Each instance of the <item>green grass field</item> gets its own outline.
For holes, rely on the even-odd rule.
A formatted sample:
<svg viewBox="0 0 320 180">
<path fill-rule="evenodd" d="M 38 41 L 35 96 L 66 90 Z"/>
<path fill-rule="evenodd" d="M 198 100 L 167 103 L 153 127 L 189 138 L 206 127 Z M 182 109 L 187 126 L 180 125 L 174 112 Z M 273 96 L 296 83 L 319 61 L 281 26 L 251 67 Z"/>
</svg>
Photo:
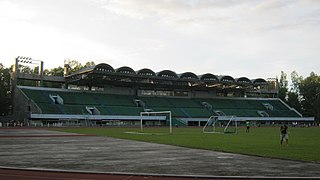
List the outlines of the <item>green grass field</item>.
<svg viewBox="0 0 320 180">
<path fill-rule="evenodd" d="M 260 156 L 287 159 L 305 161 L 320 163 L 320 156 L 318 151 L 320 150 L 320 128 L 315 127 L 305 128 L 293 128 L 289 127 L 289 146 L 284 145 L 280 146 L 279 127 L 269 127 L 251 128 L 250 133 L 246 133 L 244 128 L 238 128 L 238 134 L 203 134 L 201 128 L 193 128 L 195 127 L 183 128 L 178 128 L 173 128 L 173 134 L 169 134 L 169 128 L 147 128 L 143 131 L 148 134 L 129 134 L 124 132 L 140 132 L 140 128 L 62 128 L 57 130 L 66 132 L 70 132 L 86 134 L 92 134 L 100 136 L 106 136 L 124 139 L 128 139 L 142 141 L 186 147 L 192 148 L 212 150 L 244 154 Z M 161 132 L 165 134 L 156 134 Z"/>
</svg>

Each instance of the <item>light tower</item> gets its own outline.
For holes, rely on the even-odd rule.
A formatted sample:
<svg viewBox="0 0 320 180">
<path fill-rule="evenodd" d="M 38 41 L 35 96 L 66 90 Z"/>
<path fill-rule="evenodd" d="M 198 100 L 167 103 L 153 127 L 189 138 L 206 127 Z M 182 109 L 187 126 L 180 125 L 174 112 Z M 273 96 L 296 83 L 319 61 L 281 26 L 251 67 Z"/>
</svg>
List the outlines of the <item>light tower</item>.
<svg viewBox="0 0 320 180">
<path fill-rule="evenodd" d="M 33 59 L 30 57 L 19 56 L 15 58 L 15 61 L 13 69 L 11 76 L 11 87 L 12 103 L 11 114 L 13 114 L 15 110 L 15 108 L 18 108 L 18 106 L 15 106 L 14 101 L 16 94 L 16 88 L 18 80 L 22 76 L 20 73 L 19 66 L 21 65 L 34 67 L 38 67 L 39 69 L 38 75 L 36 83 L 37 86 L 41 86 L 42 85 L 43 77 L 43 61 Z M 24 123 L 26 123 L 25 121 Z"/>
<path fill-rule="evenodd" d="M 13 70 L 12 79 L 13 84 L 11 84 L 15 87 L 17 83 L 17 79 L 19 78 L 20 73 L 19 69 L 19 65 L 29 66 L 34 67 L 38 67 L 39 69 L 38 74 L 40 77 L 40 81 L 37 81 L 37 86 L 41 86 L 42 85 L 43 75 L 43 61 L 39 60 L 32 59 L 31 57 L 17 56 L 19 57 L 15 58 L 15 62 Z"/>
</svg>

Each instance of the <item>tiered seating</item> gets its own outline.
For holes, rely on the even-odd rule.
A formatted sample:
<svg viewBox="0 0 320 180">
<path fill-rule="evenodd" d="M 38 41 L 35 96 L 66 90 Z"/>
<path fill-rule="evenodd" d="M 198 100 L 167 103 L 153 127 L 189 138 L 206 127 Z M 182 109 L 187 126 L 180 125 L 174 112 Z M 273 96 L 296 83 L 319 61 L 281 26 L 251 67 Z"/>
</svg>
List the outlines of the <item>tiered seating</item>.
<svg viewBox="0 0 320 180">
<path fill-rule="evenodd" d="M 257 112 L 257 110 L 241 109 L 222 109 L 220 110 L 226 114 L 227 115 L 231 115 L 229 116 L 233 115 L 241 117 L 261 117 Z"/>
<path fill-rule="evenodd" d="M 214 109 L 229 109 L 229 108 L 233 109 L 236 107 L 231 103 L 232 102 L 226 99 L 207 99 L 206 101 L 211 104 Z"/>
<path fill-rule="evenodd" d="M 242 110 L 246 113 L 246 117 L 261 117 L 261 115 L 256 111 L 258 110 L 252 109 L 245 109 L 247 110 Z"/>
<path fill-rule="evenodd" d="M 265 110 L 266 109 L 263 105 L 262 103 L 265 101 L 259 100 L 246 100 L 249 105 L 254 108 L 258 110 Z"/>
<path fill-rule="evenodd" d="M 112 110 L 110 107 L 106 106 L 97 106 L 97 108 L 100 112 L 102 115 L 113 115 Z"/>
<path fill-rule="evenodd" d="M 192 117 L 208 117 L 214 114 L 212 113 L 211 113 L 205 109 L 203 108 L 190 108 L 186 107 L 188 108 L 183 108 L 185 112 L 186 112 Z"/>
<path fill-rule="evenodd" d="M 49 114 L 60 114 L 64 112 L 61 112 L 55 104 L 41 103 L 37 103 L 37 104 L 42 111 L 42 113 Z"/>
<path fill-rule="evenodd" d="M 50 99 L 48 98 L 50 97 L 43 95 L 47 93 L 48 92 L 43 91 L 39 91 L 27 89 L 23 89 L 23 92 L 31 99 L 35 102 L 44 103 L 48 103 Z"/>
<path fill-rule="evenodd" d="M 110 115 L 128 115 L 139 116 L 141 111 L 143 111 L 143 109 L 139 107 L 132 107 L 116 106 L 111 106 L 109 107 L 112 114 Z"/>
<path fill-rule="evenodd" d="M 251 109 L 254 107 L 248 103 L 247 100 L 231 100 L 231 103 L 238 109 Z"/>
<path fill-rule="evenodd" d="M 88 114 L 90 113 L 86 110 L 85 106 L 81 105 L 68 105 L 64 104 L 66 105 L 60 105 L 63 110 L 64 114 Z M 57 106 L 59 106 L 58 104 Z"/>
<path fill-rule="evenodd" d="M 201 104 L 197 102 L 192 100 L 193 99 L 187 99 L 173 98 L 169 98 L 167 99 L 174 107 L 183 108 L 202 108 L 202 105 Z"/>
<path fill-rule="evenodd" d="M 96 93 L 98 94 L 91 94 L 91 95 L 95 100 L 96 98 L 97 103 L 101 105 L 116 106 L 135 106 L 134 101 L 134 97 L 132 96 L 124 95 L 120 95 L 104 94 L 100 94 Z"/>
<path fill-rule="evenodd" d="M 264 111 L 268 113 L 270 117 L 298 117 L 299 115 L 297 114 L 286 106 L 279 100 L 276 99 L 272 100 L 250 99 L 233 99 L 227 98 L 225 99 L 219 98 L 215 99 L 199 99 L 199 101 L 206 102 L 207 102 L 212 105 L 213 111 L 222 111 L 224 114 L 229 115 L 234 115 L 242 117 L 261 117 L 261 115 L 257 112 L 260 111 Z M 270 104 L 273 108 L 273 110 L 270 110 L 266 108 L 263 104 L 264 104 L 266 103 Z"/>
<path fill-rule="evenodd" d="M 83 105 L 83 104 L 90 105 L 94 105 L 98 104 L 97 102 L 90 93 L 71 92 L 56 92 L 56 94 L 57 94 L 64 100 L 64 104 L 68 104 Z"/>
<path fill-rule="evenodd" d="M 168 98 L 152 97 L 140 97 L 139 99 L 143 100 L 146 105 L 146 107 L 151 108 L 156 107 L 160 107 L 173 108 L 174 106 L 174 105 L 170 103 L 167 99 Z"/>
<path fill-rule="evenodd" d="M 273 100 L 269 100 L 269 101 L 266 102 L 270 104 L 274 107 L 275 110 L 289 110 L 287 106 L 285 106 L 282 102 Z"/>
<path fill-rule="evenodd" d="M 269 110 L 265 112 L 267 112 L 271 117 L 299 117 L 299 115 L 294 112 L 290 110 L 277 110 L 273 111 Z"/>
<path fill-rule="evenodd" d="M 210 113 L 202 107 L 200 101 L 191 99 L 173 98 L 169 98 L 149 97 L 142 97 L 138 99 L 145 101 L 146 107 L 150 108 L 155 111 L 168 111 L 168 110 L 172 112 L 173 116 L 178 117 L 207 117 L 213 114 L 214 113 Z"/>
<path fill-rule="evenodd" d="M 27 89 L 23 88 L 22 91 L 40 107 L 43 113 L 54 114 L 89 114 L 85 106 L 94 106 L 99 110 L 101 115 L 127 115 L 138 116 L 145 108 L 136 106 L 135 99 L 143 101 L 146 108 L 152 109 L 154 111 L 171 111 L 173 116 L 174 117 L 197 118 L 201 118 L 208 117 L 215 114 L 216 111 L 220 111 L 227 115 L 234 115 L 242 117 L 262 117 L 257 111 L 264 111 L 269 114 L 270 117 L 298 117 L 299 115 L 290 109 L 279 100 L 275 99 L 243 99 L 221 98 L 192 98 L 177 98 L 155 97 L 137 97 L 129 95 L 117 95 L 88 92 L 82 92 L 43 90 Z M 63 100 L 63 104 L 54 104 L 48 95 L 59 95 Z M 207 102 L 212 106 L 212 109 L 207 109 L 200 103 Z M 270 109 L 266 108 L 265 104 L 269 104 L 273 107 Z"/>
<path fill-rule="evenodd" d="M 155 111 L 171 111 L 172 115 L 172 116 L 177 117 L 189 117 L 188 115 L 181 110 L 181 108 L 169 108 L 161 107 L 157 107 L 152 109 Z"/>
</svg>

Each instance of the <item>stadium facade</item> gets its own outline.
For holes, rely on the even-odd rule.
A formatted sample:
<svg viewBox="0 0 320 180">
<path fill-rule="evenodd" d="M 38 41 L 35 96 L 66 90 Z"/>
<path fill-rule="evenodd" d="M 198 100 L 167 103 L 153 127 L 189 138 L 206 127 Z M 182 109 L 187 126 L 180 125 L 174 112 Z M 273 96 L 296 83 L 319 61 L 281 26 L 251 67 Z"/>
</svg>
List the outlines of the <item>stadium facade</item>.
<svg viewBox="0 0 320 180">
<path fill-rule="evenodd" d="M 68 74 L 69 66 L 65 65 L 64 77 L 44 76 L 42 72 L 43 62 L 41 65 L 39 74 L 24 74 L 19 71 L 19 64 L 26 63 L 24 59 L 16 58 L 15 69 L 12 75 L 13 101 L 13 111 L 14 119 L 29 125 L 39 126 L 96 126 L 119 125 L 140 125 L 140 112 L 165 111 L 171 111 L 175 125 L 203 126 L 210 116 L 224 116 L 235 115 L 238 121 L 244 121 L 249 120 L 258 124 L 268 124 L 288 122 L 297 122 L 308 123 L 313 122 L 315 118 L 305 117 L 278 98 L 277 80 L 260 78 L 252 79 L 245 77 L 234 78 L 227 75 L 217 75 L 210 73 L 199 75 L 189 72 L 178 74 L 171 70 L 165 70 L 158 72 L 145 68 L 135 71 L 131 68 L 126 66 L 115 69 L 111 65 L 103 63 L 90 67 L 85 68 L 75 73 Z M 168 124 L 162 116 L 153 117 L 144 117 L 144 123 L 151 126 Z M 61 88 L 49 88 L 43 86 L 43 82 L 59 83 Z M 37 82 L 37 86 L 22 86 L 19 82 L 25 80 Z"/>
</svg>

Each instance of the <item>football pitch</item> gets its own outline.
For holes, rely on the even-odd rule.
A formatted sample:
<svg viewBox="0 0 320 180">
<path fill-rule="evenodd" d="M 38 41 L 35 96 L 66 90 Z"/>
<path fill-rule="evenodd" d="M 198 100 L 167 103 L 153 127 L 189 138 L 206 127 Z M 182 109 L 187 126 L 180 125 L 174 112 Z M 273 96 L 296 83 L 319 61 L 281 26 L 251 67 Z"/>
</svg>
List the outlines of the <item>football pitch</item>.
<svg viewBox="0 0 320 180">
<path fill-rule="evenodd" d="M 169 134 L 169 128 L 144 128 L 143 132 L 138 128 L 108 127 L 104 128 L 60 128 L 55 130 L 60 131 L 101 136 L 107 136 L 117 138 L 141 141 L 163 144 L 179 146 L 198 149 L 202 149 L 251 155 L 276 158 L 295 160 L 320 163 L 320 157 L 319 153 L 320 145 L 320 127 L 297 128 L 289 127 L 289 144 L 287 147 L 285 143 L 281 146 L 280 143 L 279 127 L 263 127 L 251 128 L 249 133 L 246 133 L 244 127 L 239 127 L 237 134 L 219 134 L 203 133 L 201 127 L 173 127 L 173 134 Z"/>
</svg>

